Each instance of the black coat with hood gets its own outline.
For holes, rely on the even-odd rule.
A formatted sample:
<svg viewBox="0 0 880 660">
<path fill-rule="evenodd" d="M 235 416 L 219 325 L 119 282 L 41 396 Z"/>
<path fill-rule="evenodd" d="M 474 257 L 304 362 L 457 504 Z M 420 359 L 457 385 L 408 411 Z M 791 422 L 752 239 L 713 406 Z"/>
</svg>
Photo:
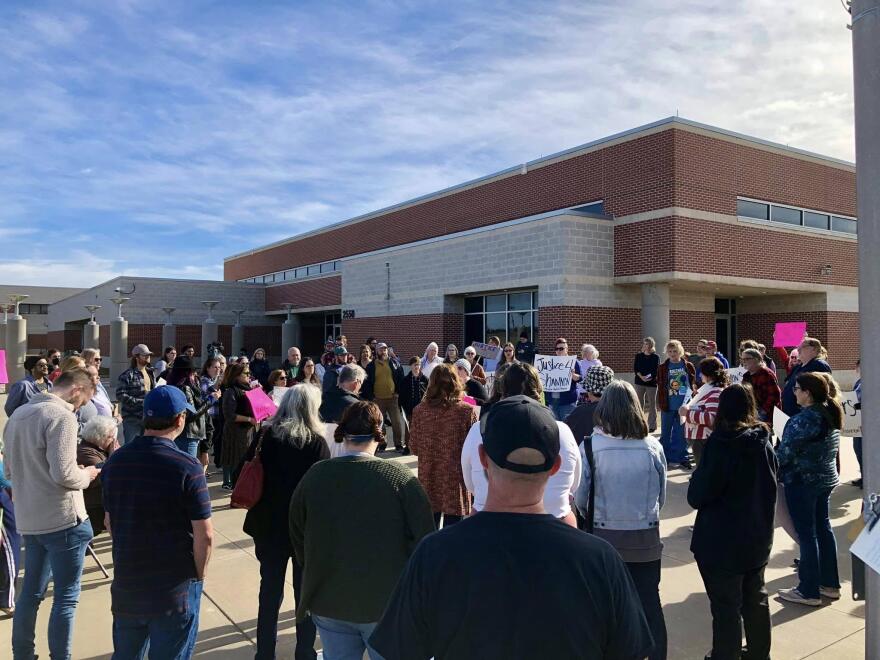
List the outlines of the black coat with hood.
<svg viewBox="0 0 880 660">
<path fill-rule="evenodd" d="M 777 460 L 772 445 L 771 431 L 762 424 L 735 432 L 716 430 L 709 437 L 700 462 L 691 479 L 687 496 L 689 504 L 698 511 L 690 549 L 701 566 L 739 573 L 755 569 L 767 563 L 772 547 L 777 489 Z"/>
</svg>

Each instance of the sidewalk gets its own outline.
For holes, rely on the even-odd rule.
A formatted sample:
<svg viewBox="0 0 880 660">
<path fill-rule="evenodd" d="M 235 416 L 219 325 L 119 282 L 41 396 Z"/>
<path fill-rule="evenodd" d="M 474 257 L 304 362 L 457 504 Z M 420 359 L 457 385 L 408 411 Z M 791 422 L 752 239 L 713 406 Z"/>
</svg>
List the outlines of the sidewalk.
<svg viewBox="0 0 880 660">
<path fill-rule="evenodd" d="M 848 526 L 860 513 L 861 491 L 847 484 L 858 472 L 850 438 L 842 440 L 843 485 L 836 489 L 832 498 L 832 521 L 839 546 L 839 563 L 844 592 L 840 601 L 816 609 L 781 602 L 772 597 L 777 589 L 797 585 L 791 561 L 797 556 L 793 542 L 781 528 L 777 528 L 773 552 L 766 574 L 771 600 L 774 660 L 810 659 L 815 660 L 864 659 L 865 606 L 851 600 Z M 197 655 L 220 660 L 241 660 L 253 658 L 259 584 L 259 565 L 254 555 L 252 540 L 241 531 L 244 511 L 228 509 L 229 494 L 219 489 L 220 477 L 209 478 L 214 506 L 215 549 L 204 591 Z M 665 543 L 661 592 L 669 635 L 669 659 L 702 659 L 711 645 L 711 619 L 700 576 L 689 549 L 690 533 L 687 527 L 694 523 L 695 514 L 686 503 L 687 473 L 677 470 L 670 473 L 668 498 L 660 529 Z M 81 601 L 77 613 L 73 655 L 77 660 L 109 658 L 112 651 L 109 581 L 104 578 L 93 560 L 86 557 Z M 289 573 L 279 625 L 278 658 L 292 657 L 295 642 L 291 577 Z M 51 592 L 41 608 L 37 630 L 38 654 L 49 657 L 45 642 Z M 111 540 L 104 534 L 94 541 L 97 554 L 112 573 Z M 11 618 L 1 618 L 0 623 L 0 657 L 7 657 L 11 632 Z M 387 454 L 390 460 L 399 460 L 416 470 L 417 458 Z"/>
</svg>

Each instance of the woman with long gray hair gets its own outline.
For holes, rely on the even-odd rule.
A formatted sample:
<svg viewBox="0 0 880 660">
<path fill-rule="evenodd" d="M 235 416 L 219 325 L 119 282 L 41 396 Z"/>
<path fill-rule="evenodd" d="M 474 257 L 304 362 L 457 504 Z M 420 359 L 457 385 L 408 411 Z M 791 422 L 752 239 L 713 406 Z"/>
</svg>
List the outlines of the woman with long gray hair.
<svg viewBox="0 0 880 660">
<path fill-rule="evenodd" d="M 256 556 L 260 564 L 261 577 L 257 626 L 257 659 L 275 657 L 278 618 L 282 600 L 288 562 L 293 562 L 293 583 L 296 602 L 301 598 L 302 569 L 296 562 L 288 530 L 288 513 L 291 496 L 305 473 L 317 462 L 331 457 L 323 435 L 324 427 L 318 412 L 321 402 L 320 389 L 307 384 L 299 384 L 289 389 L 284 395 L 271 424 L 263 430 L 257 444 L 264 470 L 264 485 L 262 499 L 247 513 L 243 530 L 254 539 Z M 314 643 L 317 629 L 308 617 L 296 625 L 296 647 L 295 658 L 315 658 Z"/>
</svg>

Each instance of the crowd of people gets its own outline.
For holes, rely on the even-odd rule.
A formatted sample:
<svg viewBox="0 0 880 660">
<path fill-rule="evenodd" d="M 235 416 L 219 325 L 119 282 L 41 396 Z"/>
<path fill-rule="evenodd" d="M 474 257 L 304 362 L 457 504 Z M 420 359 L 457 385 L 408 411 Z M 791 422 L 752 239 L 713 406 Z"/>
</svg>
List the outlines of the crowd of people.
<svg viewBox="0 0 880 660">
<path fill-rule="evenodd" d="M 13 617 L 13 658 L 33 659 L 36 615 L 51 578 L 54 587 L 48 641 L 52 658 L 69 658 L 84 555 L 93 537 L 106 530 L 113 538 L 112 614 L 115 658 L 177 657 L 191 657 L 198 630 L 201 591 L 212 553 L 211 499 L 206 479 L 211 461 L 222 471 L 221 490 L 234 491 L 244 465 L 260 456 L 263 493 L 245 515 L 244 532 L 253 538 L 260 571 L 256 658 L 274 658 L 287 569 L 291 566 L 296 603 L 296 658 L 314 658 L 318 633 L 325 658 L 466 658 L 507 657 L 666 658 L 667 635 L 661 600 L 661 520 L 669 470 L 692 471 L 686 497 L 697 513 L 691 545 L 711 606 L 714 643 L 706 658 L 770 658 L 771 628 L 764 572 L 771 552 L 778 499 L 787 506 L 800 551 L 797 585 L 778 591 L 783 600 L 811 607 L 841 597 L 836 545 L 829 518 L 829 496 L 839 482 L 840 393 L 820 341 L 806 336 L 794 351 L 777 350 L 781 370 L 752 339 L 739 344 L 742 384 L 729 384 L 729 362 L 712 340 L 700 340 L 693 356 L 675 339 L 665 344 L 663 360 L 649 336 L 633 360 L 632 383 L 618 377 L 591 343 L 580 346 L 567 391 L 546 393 L 533 362 L 537 350 L 525 332 L 516 344 L 489 337 L 498 359 L 479 357 L 476 347 L 431 344 L 404 364 L 387 343 L 372 337 L 350 352 L 347 337 L 329 338 L 320 357 L 310 358 L 293 346 L 275 369 L 263 348 L 227 358 L 217 344 L 199 366 L 193 346 L 167 347 L 153 366 L 150 348 L 140 343 L 131 350 L 131 367 L 119 376 L 113 402 L 100 378 L 101 354 L 93 348 L 65 358 L 56 350 L 26 360 L 27 376 L 9 389 L 0 503 L 3 513 L 0 606 Z M 256 418 L 248 392 L 258 388 L 277 397 L 277 411 L 268 420 Z M 388 450 L 418 456 L 418 473 L 377 455 Z M 790 417 L 780 438 L 770 429 L 777 407 Z M 568 341 L 560 336 L 552 346 L 559 357 L 569 356 Z M 21 544 L 25 547 L 24 578 L 16 590 Z"/>
</svg>

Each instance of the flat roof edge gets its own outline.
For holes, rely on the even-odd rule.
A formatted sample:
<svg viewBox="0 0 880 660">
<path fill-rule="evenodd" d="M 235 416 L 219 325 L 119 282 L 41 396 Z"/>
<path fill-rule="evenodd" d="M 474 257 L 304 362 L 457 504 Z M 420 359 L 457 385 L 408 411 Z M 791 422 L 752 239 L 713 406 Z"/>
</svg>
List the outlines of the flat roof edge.
<svg viewBox="0 0 880 660">
<path fill-rule="evenodd" d="M 656 121 L 623 131 L 513 166 L 376 210 L 276 241 L 272 243 L 246 250 L 224 258 L 225 263 L 266 251 L 390 213 L 411 206 L 445 196 L 458 191 L 474 187 L 482 183 L 520 171 L 570 157 L 580 152 L 596 148 L 604 144 L 635 138 L 642 134 L 666 126 L 678 126 L 696 129 L 716 134 L 723 138 L 732 138 L 775 150 L 780 150 L 797 156 L 824 161 L 840 166 L 855 169 L 855 163 L 778 143 L 676 116 L 670 116 Z"/>
</svg>

